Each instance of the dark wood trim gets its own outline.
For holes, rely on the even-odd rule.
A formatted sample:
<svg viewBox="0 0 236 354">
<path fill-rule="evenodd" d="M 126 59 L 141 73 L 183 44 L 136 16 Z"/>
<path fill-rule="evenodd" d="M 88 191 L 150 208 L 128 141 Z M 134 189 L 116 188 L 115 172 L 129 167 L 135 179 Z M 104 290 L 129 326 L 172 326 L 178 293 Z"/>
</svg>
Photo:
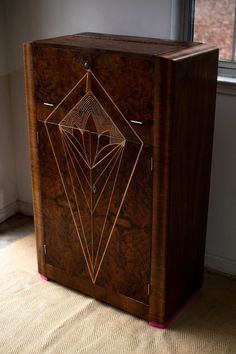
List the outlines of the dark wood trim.
<svg viewBox="0 0 236 354">
<path fill-rule="evenodd" d="M 36 112 L 34 94 L 34 75 L 32 49 L 32 43 L 25 43 L 23 46 L 24 55 L 25 79 L 25 86 L 27 103 L 28 123 L 28 134 L 30 142 L 30 152 L 31 162 L 32 180 L 33 204 L 35 219 L 36 244 L 37 248 L 38 267 L 40 274 L 45 274 L 45 262 L 43 248 L 44 241 L 42 207 L 41 192 L 40 169 L 38 153 L 37 136 L 37 127 Z"/>
<path fill-rule="evenodd" d="M 57 282 L 66 286 L 80 291 L 85 294 L 93 297 L 103 302 L 113 305 L 138 317 L 148 320 L 148 314 L 149 306 L 143 303 L 118 293 L 116 293 L 108 288 L 104 288 L 96 284 L 89 282 L 85 281 L 77 276 L 74 276 L 63 271 L 48 264 L 46 264 L 46 273 L 49 278 Z"/>
<path fill-rule="evenodd" d="M 205 245 L 210 184 L 211 165 L 214 125 L 217 67 L 218 49 L 196 55 L 174 63 L 175 75 L 175 94 L 172 103 L 173 110 L 172 151 L 170 183 L 170 194 L 169 229 L 168 242 L 166 291 L 166 319 L 170 318 L 179 308 L 201 288 L 203 278 Z"/>
<path fill-rule="evenodd" d="M 169 56 L 173 55 L 173 58 L 186 51 L 189 53 L 195 53 L 204 49 L 213 49 L 213 47 L 205 44 L 179 41 L 158 39 L 146 37 L 143 38 L 139 37 L 105 34 L 101 34 L 85 32 L 74 35 L 64 36 L 53 38 L 38 40 L 33 43 L 38 46 L 48 46 L 74 48 L 91 48 L 104 51 L 105 53 L 114 52 L 125 53 L 128 55 L 144 55 L 160 57 Z"/>
<path fill-rule="evenodd" d="M 176 51 L 170 52 L 162 55 L 163 58 L 171 60 L 176 61 L 184 60 L 196 55 L 211 52 L 216 49 L 215 47 L 207 45 L 208 44 L 201 44 L 201 45 L 189 48 L 184 48 L 178 51 L 179 52 Z"/>
<path fill-rule="evenodd" d="M 173 101 L 173 88 L 171 84 L 174 80 L 173 63 L 169 61 L 161 58 L 156 60 L 155 73 L 156 79 L 154 105 L 154 144 L 153 148 L 154 152 L 153 204 L 152 256 L 151 265 L 151 280 L 150 309 L 149 320 L 164 323 L 166 320 L 165 314 L 166 310 L 166 305 L 165 301 L 166 297 L 167 255 L 167 242 L 169 231 L 169 210 L 170 188 L 171 142 L 172 118 L 171 102 Z"/>
</svg>

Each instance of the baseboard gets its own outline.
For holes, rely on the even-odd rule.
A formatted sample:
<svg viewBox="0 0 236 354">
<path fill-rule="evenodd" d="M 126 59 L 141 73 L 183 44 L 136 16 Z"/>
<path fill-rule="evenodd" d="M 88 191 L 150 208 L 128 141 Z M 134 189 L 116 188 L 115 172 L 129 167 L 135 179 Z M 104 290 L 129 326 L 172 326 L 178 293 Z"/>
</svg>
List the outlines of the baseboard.
<svg viewBox="0 0 236 354">
<path fill-rule="evenodd" d="M 0 223 L 4 221 L 10 217 L 14 215 L 19 211 L 18 203 L 19 202 L 15 201 L 10 204 L 7 205 L 0 209 Z"/>
<path fill-rule="evenodd" d="M 236 260 L 224 257 L 218 256 L 211 254 L 207 253 L 205 256 L 205 266 L 210 269 L 219 271 L 225 273 L 233 275 L 236 275 Z"/>
<path fill-rule="evenodd" d="M 19 200 L 17 200 L 12 203 L 7 205 L 0 209 L 0 223 L 6 220 L 12 216 L 13 216 L 19 212 L 25 215 L 33 216 L 33 207 L 31 203 L 26 202 Z"/>
<path fill-rule="evenodd" d="M 17 201 L 18 207 L 18 211 L 25 215 L 27 215 L 32 216 L 33 214 L 33 205 L 30 203 L 23 201 L 19 200 Z"/>
</svg>

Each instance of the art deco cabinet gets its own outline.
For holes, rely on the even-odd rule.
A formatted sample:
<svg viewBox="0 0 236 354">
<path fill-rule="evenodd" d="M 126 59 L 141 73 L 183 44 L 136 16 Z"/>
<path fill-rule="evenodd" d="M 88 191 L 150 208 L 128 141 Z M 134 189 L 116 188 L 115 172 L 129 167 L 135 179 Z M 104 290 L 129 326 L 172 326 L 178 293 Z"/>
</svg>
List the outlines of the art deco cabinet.
<svg viewBox="0 0 236 354">
<path fill-rule="evenodd" d="M 147 320 L 164 326 L 180 307 L 196 293 L 202 284 L 212 148 L 218 50 L 208 45 L 123 36 L 89 33 L 83 33 L 24 44 L 25 72 L 29 122 L 34 206 L 39 272 L 46 277 Z"/>
</svg>

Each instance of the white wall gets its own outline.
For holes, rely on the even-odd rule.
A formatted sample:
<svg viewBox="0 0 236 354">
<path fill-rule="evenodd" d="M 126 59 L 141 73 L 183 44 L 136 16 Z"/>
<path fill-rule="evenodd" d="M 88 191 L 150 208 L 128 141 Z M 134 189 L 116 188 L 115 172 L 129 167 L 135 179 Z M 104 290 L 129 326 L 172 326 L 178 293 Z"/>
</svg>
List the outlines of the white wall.
<svg viewBox="0 0 236 354">
<path fill-rule="evenodd" d="M 16 199 L 16 185 L 14 161 L 13 140 L 12 131 L 13 133 L 13 127 L 11 121 L 9 95 L 8 64 L 7 66 L 6 25 L 4 15 L 4 6 L 3 1 L 0 1 L 0 222 L 16 212 L 17 208 Z"/>
<path fill-rule="evenodd" d="M 168 38 L 172 36 L 178 19 L 171 11 L 176 0 L 152 0 L 148 1 L 138 0 L 56 0 L 42 0 L 38 1 L 26 0 L 17 1 L 5 0 L 7 26 L 8 32 L 11 99 L 12 115 L 14 126 L 14 131 L 17 183 L 17 197 L 20 201 L 22 211 L 28 211 L 32 202 L 30 179 L 26 113 L 25 108 L 22 55 L 22 42 L 35 39 L 87 31 L 103 32 Z M 236 147 L 236 97 L 217 95 L 217 102 L 212 174 L 206 253 L 206 264 L 212 268 L 236 274 L 236 219 L 235 215 L 236 207 L 236 163 L 235 159 Z M 175 19 L 175 24 L 171 27 L 171 23 Z"/>
<path fill-rule="evenodd" d="M 208 222 L 207 243 L 206 252 L 206 264 L 210 267 L 228 273 L 236 274 L 236 96 L 218 94 L 217 97 L 215 126 L 213 152 L 212 172 Z"/>
</svg>

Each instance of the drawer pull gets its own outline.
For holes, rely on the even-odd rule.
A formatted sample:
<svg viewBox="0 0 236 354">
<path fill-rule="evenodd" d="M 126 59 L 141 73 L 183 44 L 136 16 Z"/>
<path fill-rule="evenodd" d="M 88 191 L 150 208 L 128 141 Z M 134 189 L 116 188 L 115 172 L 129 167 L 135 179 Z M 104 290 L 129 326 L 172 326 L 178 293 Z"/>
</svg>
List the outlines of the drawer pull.
<svg viewBox="0 0 236 354">
<path fill-rule="evenodd" d="M 84 67 L 85 69 L 89 69 L 90 67 L 90 63 L 87 59 L 84 63 Z"/>
<path fill-rule="evenodd" d="M 42 103 L 47 106 L 55 106 L 51 103 L 46 102 Z"/>
<path fill-rule="evenodd" d="M 143 123 L 144 122 L 134 120 L 130 120 L 130 123 L 138 124 L 142 125 Z"/>
</svg>

